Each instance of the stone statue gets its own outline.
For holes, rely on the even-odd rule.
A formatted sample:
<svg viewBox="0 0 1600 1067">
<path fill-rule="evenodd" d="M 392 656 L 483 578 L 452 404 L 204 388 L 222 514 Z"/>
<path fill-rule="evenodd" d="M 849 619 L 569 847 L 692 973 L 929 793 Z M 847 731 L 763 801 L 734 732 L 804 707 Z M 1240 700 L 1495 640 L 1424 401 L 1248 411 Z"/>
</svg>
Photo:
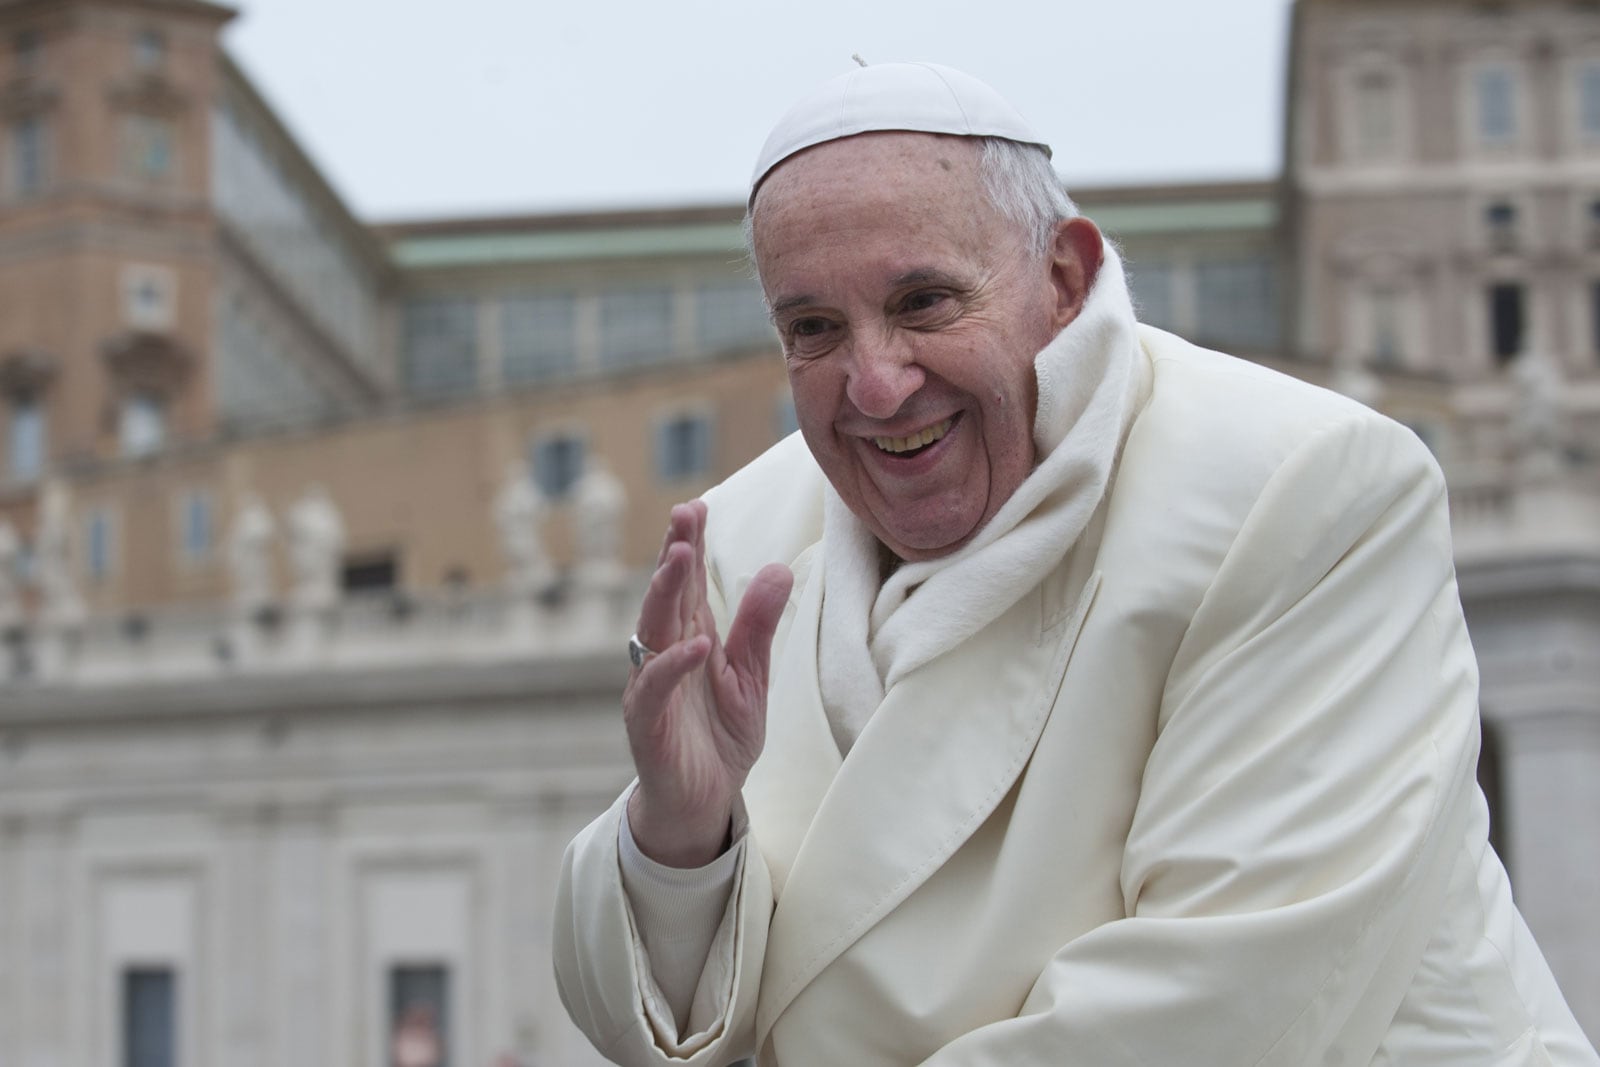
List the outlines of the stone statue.
<svg viewBox="0 0 1600 1067">
<path fill-rule="evenodd" d="M 272 605 L 273 585 L 271 550 L 275 524 L 271 514 L 257 494 L 245 493 L 240 501 L 229 531 L 227 548 L 233 606 L 236 614 L 243 619 L 255 619 Z"/>
<path fill-rule="evenodd" d="M 43 488 L 36 544 L 37 581 L 41 599 L 41 621 L 47 629 L 59 632 L 77 631 L 85 621 L 86 609 L 78 591 L 74 569 L 74 545 L 70 495 L 64 483 L 53 479 Z"/>
<path fill-rule="evenodd" d="M 552 567 L 540 535 L 540 528 L 548 511 L 546 502 L 534 483 L 524 461 L 513 461 L 507 468 L 505 479 L 494 503 L 494 515 L 506 564 L 506 586 L 513 594 L 522 597 L 538 594 L 551 583 Z"/>
<path fill-rule="evenodd" d="M 620 584 L 622 578 L 621 543 L 626 496 L 622 485 L 603 460 L 596 457 L 586 463 L 585 471 L 575 487 L 573 509 L 578 578 L 580 585 L 592 588 L 610 589 Z"/>
<path fill-rule="evenodd" d="M 22 625 L 22 602 L 18 569 L 21 555 L 21 544 L 16 532 L 9 522 L 0 519 L 0 636 L 13 632 Z"/>
<path fill-rule="evenodd" d="M 326 489 L 314 484 L 291 507 L 287 520 L 288 547 L 293 578 L 291 603 L 296 612 L 311 615 L 330 613 L 339 603 L 345 532 L 342 520 Z"/>
<path fill-rule="evenodd" d="M 1561 467 L 1570 437 L 1562 398 L 1566 385 L 1561 368 L 1553 357 L 1539 349 L 1528 349 L 1511 363 L 1510 373 L 1515 389 L 1515 398 L 1509 426 L 1513 453 L 1525 470 L 1554 471 Z"/>
<path fill-rule="evenodd" d="M 1328 385 L 1335 390 L 1364 405 L 1375 408 L 1379 407 L 1383 396 L 1383 383 L 1379 378 L 1364 367 L 1357 358 L 1338 360 Z"/>
</svg>

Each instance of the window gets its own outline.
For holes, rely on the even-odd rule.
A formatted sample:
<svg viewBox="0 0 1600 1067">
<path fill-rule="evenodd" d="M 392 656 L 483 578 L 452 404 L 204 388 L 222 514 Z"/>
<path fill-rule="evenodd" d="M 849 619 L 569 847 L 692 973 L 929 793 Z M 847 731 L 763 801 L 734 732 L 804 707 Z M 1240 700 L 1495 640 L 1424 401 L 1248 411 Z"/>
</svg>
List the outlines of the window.
<svg viewBox="0 0 1600 1067">
<path fill-rule="evenodd" d="M 1195 278 L 1197 317 L 1196 331 L 1198 340 L 1260 348 L 1269 347 L 1277 341 L 1275 281 L 1271 262 L 1266 259 L 1245 259 L 1202 262 L 1197 265 Z"/>
<path fill-rule="evenodd" d="M 89 514 L 86 520 L 86 564 L 88 576 L 93 580 L 103 580 L 113 572 L 115 558 L 115 549 L 112 516 L 105 509 L 96 509 Z"/>
<path fill-rule="evenodd" d="M 169 268 L 145 264 L 129 264 L 122 267 L 123 318 L 127 324 L 137 329 L 156 331 L 169 329 L 174 325 L 177 283 L 175 272 Z"/>
<path fill-rule="evenodd" d="M 414 301 L 407 306 L 405 316 L 405 374 L 408 388 L 418 395 L 446 395 L 467 393 L 474 389 L 477 383 L 478 311 L 476 303 L 470 300 L 437 298 Z"/>
<path fill-rule="evenodd" d="M 1600 62 L 1591 61 L 1582 65 L 1578 71 L 1578 118 L 1582 137 L 1587 140 L 1600 140 Z"/>
<path fill-rule="evenodd" d="M 1600 198 L 1589 201 L 1588 208 L 1588 244 L 1591 249 L 1600 249 Z"/>
<path fill-rule="evenodd" d="M 140 392 L 128 395 L 123 400 L 120 414 L 119 431 L 120 448 L 123 456 L 138 457 L 153 454 L 164 446 L 166 434 L 166 414 L 164 402 L 154 395 Z"/>
<path fill-rule="evenodd" d="M 673 417 L 659 424 L 656 433 L 656 461 L 658 479 L 663 482 L 674 482 L 702 476 L 708 473 L 711 466 L 712 428 L 711 419 L 704 415 L 686 415 Z"/>
<path fill-rule="evenodd" d="M 629 289 L 603 293 L 600 298 L 600 319 L 601 329 L 600 362 L 607 369 L 640 366 L 670 359 L 674 350 L 673 313 L 673 293 L 666 289 Z"/>
<path fill-rule="evenodd" d="M 176 981 L 173 969 L 161 967 L 135 967 L 124 971 L 122 987 L 123 1049 L 122 1063 L 127 1067 L 177 1067 Z"/>
<path fill-rule="evenodd" d="M 124 149 L 123 171 L 125 175 L 143 181 L 159 181 L 173 174 L 175 134 L 172 122 L 168 119 L 146 115 L 130 115 L 125 118 L 123 127 Z"/>
<path fill-rule="evenodd" d="M 1396 93 L 1394 81 L 1386 72 L 1371 71 L 1361 75 L 1356 84 L 1356 130 L 1357 154 L 1361 160 L 1374 161 L 1393 159 L 1398 147 L 1398 132 L 1396 118 Z"/>
<path fill-rule="evenodd" d="M 398 1064 L 427 1064 L 431 1067 L 449 1067 L 449 969 L 442 965 L 403 965 L 390 968 L 390 1045 L 384 1062 Z"/>
<path fill-rule="evenodd" d="M 798 420 L 792 392 L 785 388 L 780 394 L 775 404 L 775 417 L 776 437 L 781 440 L 798 430 Z"/>
<path fill-rule="evenodd" d="M 44 119 L 36 114 L 13 120 L 8 136 L 9 184 L 13 193 L 18 196 L 34 195 L 42 191 L 46 180 L 46 128 Z"/>
<path fill-rule="evenodd" d="M 1475 93 L 1478 135 L 1481 141 L 1492 144 L 1502 144 L 1512 141 L 1516 135 L 1516 92 L 1511 70 L 1501 67 L 1491 67 L 1478 70 L 1475 80 Z"/>
<path fill-rule="evenodd" d="M 192 562 L 208 560 L 212 554 L 214 541 L 214 518 L 211 494 L 198 490 L 185 493 L 182 498 L 180 508 L 180 545 L 182 556 Z"/>
<path fill-rule="evenodd" d="M 1489 205 L 1484 213 L 1489 247 L 1493 253 L 1507 253 L 1515 251 L 1517 244 L 1517 209 L 1511 202 L 1497 201 Z"/>
<path fill-rule="evenodd" d="M 135 68 L 142 73 L 150 73 L 159 70 L 165 62 L 166 52 L 166 42 L 164 37 L 158 30 L 144 29 L 137 34 L 134 40 L 133 52 Z"/>
<path fill-rule="evenodd" d="M 1503 365 L 1511 361 L 1521 352 L 1524 323 L 1524 287 L 1518 283 L 1496 283 L 1489 288 L 1489 300 L 1491 351 L 1497 363 Z"/>
<path fill-rule="evenodd" d="M 45 420 L 43 406 L 37 397 L 16 397 L 11 402 L 7 439 L 7 451 L 10 477 L 16 481 L 29 482 L 36 480 L 42 473 L 45 455 Z"/>
<path fill-rule="evenodd" d="M 1370 300 L 1372 356 L 1380 366 L 1393 367 L 1402 363 L 1402 343 L 1399 316 L 1399 301 L 1397 293 L 1389 289 L 1376 289 L 1371 294 Z"/>
<path fill-rule="evenodd" d="M 1131 280 L 1139 321 L 1170 330 L 1176 326 L 1173 276 L 1175 271 L 1169 263 L 1138 263 L 1133 266 Z"/>
<path fill-rule="evenodd" d="M 1590 285 L 1591 325 L 1592 332 L 1591 343 L 1595 353 L 1600 354 L 1600 281 L 1593 281 Z"/>
<path fill-rule="evenodd" d="M 571 293 L 520 296 L 501 303 L 502 374 L 507 383 L 520 383 L 546 380 L 572 374 L 576 366 L 576 301 Z"/>
<path fill-rule="evenodd" d="M 37 73 L 42 65 L 43 51 L 43 36 L 37 29 L 26 29 L 17 33 L 13 39 L 13 53 L 16 73 L 24 76 Z"/>
<path fill-rule="evenodd" d="M 543 495 L 552 500 L 562 499 L 568 495 L 582 474 L 584 465 L 585 447 L 583 439 L 574 435 L 561 435 L 544 438 L 534 445 L 532 465 L 535 479 Z"/>
<path fill-rule="evenodd" d="M 704 285 L 696 291 L 697 347 L 702 354 L 713 355 L 724 352 L 761 347 L 776 347 L 776 334 L 767 315 L 763 296 L 759 286 L 752 282 L 744 281 Z"/>
<path fill-rule="evenodd" d="M 351 593 L 376 592 L 396 589 L 398 585 L 398 562 L 396 552 L 391 549 L 348 557 L 343 561 L 341 573 L 341 589 Z"/>
</svg>

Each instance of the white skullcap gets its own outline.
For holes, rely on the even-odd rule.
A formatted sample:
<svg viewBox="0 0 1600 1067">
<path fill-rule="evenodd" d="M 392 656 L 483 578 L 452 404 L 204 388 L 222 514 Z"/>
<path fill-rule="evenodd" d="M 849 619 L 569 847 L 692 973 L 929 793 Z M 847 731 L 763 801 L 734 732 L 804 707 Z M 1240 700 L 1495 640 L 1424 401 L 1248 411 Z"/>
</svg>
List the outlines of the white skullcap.
<svg viewBox="0 0 1600 1067">
<path fill-rule="evenodd" d="M 751 197 L 771 170 L 793 154 L 825 142 L 876 131 L 910 131 L 961 136 L 996 137 L 1034 145 L 1051 152 L 1011 104 L 987 84 L 958 70 L 930 63 L 893 63 L 859 67 L 828 81 L 789 110 L 771 132 L 759 156 L 751 181 Z"/>
</svg>

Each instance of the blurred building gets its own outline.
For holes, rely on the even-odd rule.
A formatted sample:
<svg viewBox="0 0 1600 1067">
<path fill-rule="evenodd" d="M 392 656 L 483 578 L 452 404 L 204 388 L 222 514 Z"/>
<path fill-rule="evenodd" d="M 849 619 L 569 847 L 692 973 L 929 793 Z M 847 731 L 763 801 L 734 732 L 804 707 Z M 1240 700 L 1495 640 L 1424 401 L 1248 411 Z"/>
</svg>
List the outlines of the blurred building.
<svg viewBox="0 0 1600 1067">
<path fill-rule="evenodd" d="M 714 484 L 795 426 L 780 358 L 741 248 L 739 206 L 372 225 L 356 220 L 217 42 L 230 11 L 200 0 L 0 0 L 0 841 L 0 1062 L 23 1065 L 344 1064 L 378 1067 L 433 1047 L 448 1065 L 594 1063 L 556 1001 L 546 947 L 553 884 L 564 844 L 630 777 L 615 710 L 632 610 L 670 505 Z M 1081 206 L 1124 246 L 1145 321 L 1354 395 L 1408 423 L 1434 448 L 1451 481 L 1458 573 L 1484 676 L 1485 782 L 1520 903 L 1592 1038 L 1600 1031 L 1600 860 L 1579 844 L 1600 838 L 1600 164 L 1600 4 L 1300 0 L 1290 50 L 1285 170 L 1276 181 L 1075 190 Z"/>
</svg>

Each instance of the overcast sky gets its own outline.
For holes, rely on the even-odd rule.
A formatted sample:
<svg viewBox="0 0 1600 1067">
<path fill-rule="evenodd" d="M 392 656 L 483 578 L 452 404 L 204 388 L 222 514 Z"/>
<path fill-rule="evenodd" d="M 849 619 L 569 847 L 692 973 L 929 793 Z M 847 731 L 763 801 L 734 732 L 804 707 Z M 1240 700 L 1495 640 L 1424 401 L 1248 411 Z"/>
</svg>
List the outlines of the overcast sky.
<svg viewBox="0 0 1600 1067">
<path fill-rule="evenodd" d="M 853 51 L 868 61 L 931 60 L 964 69 L 1000 89 L 1055 148 L 1055 161 L 1071 185 L 1268 176 L 1278 169 L 1289 0 L 922 0 L 813 0 L 785 5 L 684 0 L 234 0 L 241 13 L 225 34 L 225 45 L 359 215 L 369 220 L 739 201 L 752 161 L 772 123 L 807 89 L 849 67 Z"/>
</svg>

